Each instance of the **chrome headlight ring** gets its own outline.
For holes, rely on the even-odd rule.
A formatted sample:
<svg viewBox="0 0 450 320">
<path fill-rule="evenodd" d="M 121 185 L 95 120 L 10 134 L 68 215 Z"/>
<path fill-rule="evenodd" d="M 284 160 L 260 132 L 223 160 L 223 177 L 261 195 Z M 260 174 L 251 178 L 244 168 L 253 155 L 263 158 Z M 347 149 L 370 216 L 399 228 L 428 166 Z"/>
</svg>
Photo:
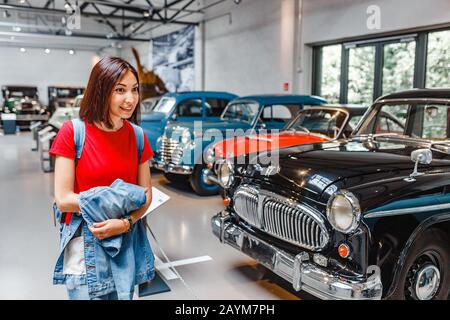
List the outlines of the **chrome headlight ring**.
<svg viewBox="0 0 450 320">
<path fill-rule="evenodd" d="M 327 206 L 327 216 L 328 220 L 334 229 L 345 234 L 349 234 L 356 230 L 359 224 L 361 217 L 361 210 L 359 202 L 355 195 L 349 191 L 345 190 L 340 190 L 333 195 L 329 200 Z"/>
<path fill-rule="evenodd" d="M 225 161 L 224 163 L 220 164 L 217 171 L 218 179 L 220 184 L 224 189 L 228 189 L 233 183 L 235 178 L 234 177 L 234 165 L 229 161 Z"/>
</svg>

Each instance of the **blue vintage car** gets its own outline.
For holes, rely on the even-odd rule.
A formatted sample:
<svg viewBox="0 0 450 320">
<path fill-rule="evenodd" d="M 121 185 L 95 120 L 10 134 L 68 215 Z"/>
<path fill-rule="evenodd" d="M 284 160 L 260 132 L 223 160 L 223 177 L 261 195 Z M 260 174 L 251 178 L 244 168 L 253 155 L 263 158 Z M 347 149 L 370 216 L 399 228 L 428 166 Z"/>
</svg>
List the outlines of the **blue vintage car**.
<svg viewBox="0 0 450 320">
<path fill-rule="evenodd" d="M 210 172 L 207 168 L 204 159 L 210 155 L 204 154 L 208 147 L 215 143 L 231 136 L 240 136 L 264 130 L 271 133 L 274 129 L 281 130 L 306 105 L 321 105 L 327 103 L 323 98 L 306 95 L 263 95 L 259 96 L 249 96 L 236 99 L 231 102 L 222 113 L 219 121 L 185 122 L 180 121 L 168 124 L 164 133 L 158 140 L 152 164 L 155 168 L 162 170 L 169 181 L 176 182 L 189 179 L 190 184 L 195 192 L 200 195 L 210 195 L 218 193 L 219 187 L 208 178 Z"/>
<path fill-rule="evenodd" d="M 238 96 L 225 92 L 198 91 L 196 92 L 168 93 L 163 95 L 155 107 L 148 113 L 142 114 L 141 119 L 141 125 L 146 135 L 153 150 L 156 150 L 156 141 L 162 135 L 167 124 L 171 123 L 201 121 L 220 121 L 220 117 L 224 109 L 229 102 Z"/>
</svg>

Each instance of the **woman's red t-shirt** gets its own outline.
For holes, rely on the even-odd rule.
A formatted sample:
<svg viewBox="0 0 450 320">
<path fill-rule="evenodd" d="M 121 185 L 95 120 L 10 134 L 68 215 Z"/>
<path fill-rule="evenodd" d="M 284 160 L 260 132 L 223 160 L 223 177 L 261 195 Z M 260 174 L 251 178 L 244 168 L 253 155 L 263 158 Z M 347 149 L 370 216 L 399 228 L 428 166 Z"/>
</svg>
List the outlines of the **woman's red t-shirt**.
<svg viewBox="0 0 450 320">
<path fill-rule="evenodd" d="M 85 123 L 86 130 L 85 135 L 85 140 L 81 157 L 76 163 L 74 192 L 79 193 L 90 189 L 94 187 L 111 185 L 115 180 L 119 178 L 128 183 L 137 184 L 138 167 L 138 154 L 136 136 L 133 127 L 128 121 L 124 121 L 122 128 L 113 132 L 104 131 L 98 128 L 93 124 Z M 72 121 L 66 121 L 59 131 L 53 143 L 49 152 L 53 156 L 63 156 L 68 158 L 75 159 L 76 155 L 74 139 L 74 131 Z M 153 152 L 148 142 L 147 138 L 144 133 L 144 146 L 139 163 L 140 165 L 153 157 Z M 70 222 L 70 215 L 66 215 L 66 223 Z"/>
</svg>

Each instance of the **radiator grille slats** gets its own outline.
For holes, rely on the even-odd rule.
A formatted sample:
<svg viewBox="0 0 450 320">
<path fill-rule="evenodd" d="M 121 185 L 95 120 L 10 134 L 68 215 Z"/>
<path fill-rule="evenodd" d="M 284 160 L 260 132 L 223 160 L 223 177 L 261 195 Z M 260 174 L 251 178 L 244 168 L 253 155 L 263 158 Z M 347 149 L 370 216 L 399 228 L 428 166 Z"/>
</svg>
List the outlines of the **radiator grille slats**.
<svg viewBox="0 0 450 320">
<path fill-rule="evenodd" d="M 239 187 L 234 196 L 234 208 L 237 214 L 244 220 L 251 225 L 265 232 L 278 238 L 303 247 L 308 249 L 317 251 L 325 247 L 329 239 L 328 232 L 322 222 L 303 206 L 284 198 L 266 191 L 261 191 L 254 187 L 245 185 Z"/>
<path fill-rule="evenodd" d="M 181 164 L 182 157 L 183 155 L 182 151 L 179 147 L 179 143 L 164 136 L 163 136 L 160 147 L 159 151 L 160 155 L 162 161 L 166 163 L 172 163 L 177 165 Z"/>
</svg>

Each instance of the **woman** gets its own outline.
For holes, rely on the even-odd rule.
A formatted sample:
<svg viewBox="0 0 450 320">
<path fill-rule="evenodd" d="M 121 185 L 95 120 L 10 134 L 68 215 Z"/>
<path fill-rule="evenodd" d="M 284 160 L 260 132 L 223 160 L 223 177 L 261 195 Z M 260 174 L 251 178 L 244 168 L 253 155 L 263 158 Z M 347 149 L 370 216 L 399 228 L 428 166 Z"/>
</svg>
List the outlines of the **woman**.
<svg viewBox="0 0 450 320">
<path fill-rule="evenodd" d="M 74 127 L 71 121 L 64 123 L 53 143 L 50 152 L 55 158 L 55 200 L 57 208 L 62 213 L 61 224 L 61 251 L 54 271 L 54 284 L 66 284 L 69 299 L 132 299 L 135 285 L 145 282 L 153 278 L 154 274 L 153 257 L 143 223 L 140 219 L 151 204 L 151 180 L 148 162 L 153 153 L 145 136 L 142 150 L 138 159 L 136 136 L 132 125 L 128 120 L 136 123 L 139 116 L 139 85 L 137 72 L 129 63 L 119 58 L 107 57 L 99 61 L 93 68 L 80 108 L 80 119 L 84 120 L 85 136 L 81 157 L 76 159 L 74 136 Z M 89 228 L 81 217 L 79 201 L 81 193 L 95 187 L 111 185 L 116 179 L 145 188 L 146 202 L 142 207 L 123 219 L 111 219 L 94 224 Z M 99 245 L 100 241 L 113 237 L 122 237 L 122 245 L 117 256 L 112 257 Z"/>
</svg>

